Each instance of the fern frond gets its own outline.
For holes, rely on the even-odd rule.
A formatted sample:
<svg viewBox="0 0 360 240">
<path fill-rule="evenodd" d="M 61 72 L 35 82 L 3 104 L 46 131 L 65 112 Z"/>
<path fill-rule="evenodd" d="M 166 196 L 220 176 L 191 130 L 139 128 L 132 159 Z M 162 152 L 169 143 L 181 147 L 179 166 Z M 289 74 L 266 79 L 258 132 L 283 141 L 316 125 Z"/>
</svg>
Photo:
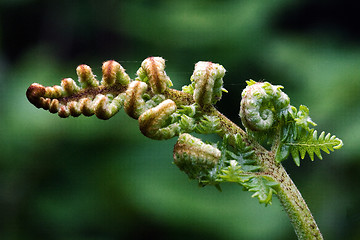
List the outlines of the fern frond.
<svg viewBox="0 0 360 240">
<path fill-rule="evenodd" d="M 225 136 L 221 147 L 219 147 L 222 151 L 222 157 L 219 162 L 224 164 L 219 167 L 218 177 L 217 182 L 234 182 L 244 187 L 246 191 L 254 192 L 252 196 L 258 198 L 260 203 L 271 204 L 273 192 L 276 194 L 276 188 L 279 184 L 275 180 L 261 172 L 261 168 L 255 160 L 254 152 L 250 146 L 247 146 L 240 136 L 241 135 Z M 234 148 L 230 148 L 228 142 L 230 139 L 235 142 Z"/>
<path fill-rule="evenodd" d="M 260 203 L 268 204 L 272 204 L 272 195 L 277 193 L 276 188 L 280 185 L 274 179 L 268 176 L 254 173 L 255 172 L 250 172 L 244 171 L 245 169 L 235 160 L 230 160 L 229 166 L 221 170 L 220 179 L 225 182 L 234 182 L 244 187 L 245 190 L 255 193 L 251 197 L 257 197 Z"/>
<path fill-rule="evenodd" d="M 341 140 L 335 136 L 328 133 L 322 132 L 318 138 L 318 132 L 310 127 L 310 125 L 314 126 L 318 125 L 309 117 L 309 110 L 305 105 L 300 105 L 299 110 L 292 106 L 292 118 L 285 120 L 284 125 L 280 130 L 280 143 L 276 150 L 275 159 L 278 163 L 284 160 L 291 154 L 294 161 L 297 166 L 300 166 L 300 158 L 304 159 L 307 152 L 312 161 L 314 161 L 314 154 L 320 159 L 322 159 L 321 151 L 328 153 L 328 154 L 335 149 L 341 148 L 343 144 Z"/>
<path fill-rule="evenodd" d="M 300 163 L 300 158 L 303 160 L 307 152 L 313 162 L 314 160 L 314 154 L 320 159 L 322 159 L 321 150 L 329 154 L 329 153 L 335 149 L 340 149 L 343 145 L 342 140 L 333 135 L 329 133 L 325 135 L 325 132 L 322 132 L 318 138 L 317 130 L 311 129 L 308 131 L 302 131 L 305 129 L 300 129 L 301 133 L 299 133 L 296 139 L 292 138 L 292 141 L 284 143 L 285 145 L 289 146 L 289 150 L 295 162 L 299 167 Z"/>
<path fill-rule="evenodd" d="M 274 180 L 270 177 L 266 176 L 256 176 L 258 177 L 253 177 L 248 181 L 241 184 L 246 189 L 251 192 L 255 192 L 254 193 L 251 197 L 256 197 L 258 198 L 260 203 L 263 203 L 267 205 L 272 203 L 272 195 L 277 193 L 276 189 L 279 185 L 279 183 Z"/>
<path fill-rule="evenodd" d="M 61 81 L 61 86 L 56 85 L 52 87 L 45 87 L 37 83 L 32 84 L 27 90 L 26 95 L 29 101 L 38 108 L 42 108 L 48 110 L 52 113 L 57 113 L 60 117 L 65 118 L 71 116 L 77 117 L 82 114 L 86 116 L 91 116 L 95 114 L 99 119 L 108 119 L 115 115 L 123 105 L 125 98 L 125 92 L 130 81 L 130 77 L 125 73 L 125 69 L 117 62 L 111 60 L 103 63 L 102 69 L 103 75 L 101 82 L 97 80 L 90 67 L 84 64 L 77 67 L 78 82 L 80 83 L 80 87 L 72 78 L 66 78 Z"/>
<path fill-rule="evenodd" d="M 304 105 L 300 105 L 299 110 L 296 114 L 298 116 L 294 119 L 296 124 L 296 125 L 300 126 L 305 129 L 309 131 L 310 130 L 309 125 L 310 123 L 313 127 L 314 126 L 318 125 L 314 122 L 312 120 L 309 115 L 309 108 Z"/>
<path fill-rule="evenodd" d="M 198 122 L 196 129 L 195 129 L 197 133 L 204 134 L 212 133 L 216 133 L 220 131 L 220 121 L 218 117 L 214 116 L 203 115 L 201 118 Z"/>
</svg>

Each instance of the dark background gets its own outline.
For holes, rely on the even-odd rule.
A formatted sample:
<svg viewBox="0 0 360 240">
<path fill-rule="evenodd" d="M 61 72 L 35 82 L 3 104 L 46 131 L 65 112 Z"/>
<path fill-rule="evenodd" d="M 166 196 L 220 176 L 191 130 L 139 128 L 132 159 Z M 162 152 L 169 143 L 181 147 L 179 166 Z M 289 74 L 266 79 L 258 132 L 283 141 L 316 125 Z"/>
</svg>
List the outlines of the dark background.
<svg viewBox="0 0 360 240">
<path fill-rule="evenodd" d="M 0 0 L 0 239 L 89 239 L 93 240 L 132 239 L 239 239 L 296 239 L 292 227 L 275 196 L 271 206 L 265 207 L 235 184 L 224 185 L 222 194 L 212 187 L 199 188 L 172 164 L 172 149 L 176 139 L 165 141 L 152 141 L 141 135 L 136 122 L 121 112 L 108 121 L 84 117 L 63 119 L 32 106 L 25 97 L 26 88 L 34 81 L 47 86 L 59 84 L 62 78 L 69 77 L 76 79 L 75 69 L 79 64 L 87 63 L 100 78 L 102 61 L 113 59 L 121 63 L 133 79 L 142 60 L 149 56 L 163 56 L 167 61 L 167 72 L 177 89 L 188 83 L 196 61 L 205 60 L 222 64 L 227 70 L 225 86 L 229 91 L 217 105 L 219 110 L 239 124 L 238 110 L 241 92 L 247 79 L 264 80 L 284 86 L 294 106 L 307 105 L 319 131 L 332 132 L 344 141 L 344 148 L 330 155 L 323 153 L 324 160 L 311 161 L 306 157 L 298 168 L 290 159 L 284 165 L 302 193 L 326 239 L 360 239 L 360 160 L 360 106 L 360 47 L 359 8 L 353 1 L 343 0 L 333 1 L 239 0 L 188 1 L 184 0 L 122 1 L 108 0 L 98 1 Z"/>
</svg>

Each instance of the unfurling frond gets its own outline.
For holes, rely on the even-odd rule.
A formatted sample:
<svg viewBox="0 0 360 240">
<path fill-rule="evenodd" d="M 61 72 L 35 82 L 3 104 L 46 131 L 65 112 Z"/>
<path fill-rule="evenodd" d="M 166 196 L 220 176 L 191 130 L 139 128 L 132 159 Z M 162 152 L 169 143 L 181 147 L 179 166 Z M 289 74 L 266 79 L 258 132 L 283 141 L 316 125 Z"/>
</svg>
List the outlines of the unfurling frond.
<svg viewBox="0 0 360 240">
<path fill-rule="evenodd" d="M 238 134 L 233 137 L 229 136 L 225 137 L 221 148 L 224 156 L 221 158 L 225 158 L 225 165 L 220 169 L 219 178 L 218 182 L 235 182 L 244 187 L 245 190 L 252 192 L 254 192 L 252 196 L 258 198 L 259 202 L 267 205 L 272 203 L 272 195 L 277 193 L 276 189 L 280 184 L 270 176 L 263 173 L 261 167 L 257 163 L 251 147 L 246 145 Z M 226 147 L 227 143 L 230 139 L 228 138 L 233 138 L 236 146 L 232 148 Z M 226 149 L 224 152 L 224 147 Z"/>
<path fill-rule="evenodd" d="M 272 195 L 277 193 L 276 188 L 280 185 L 273 178 L 265 175 L 260 175 L 250 174 L 243 171 L 238 163 L 234 160 L 230 160 L 230 165 L 222 170 L 220 177 L 222 181 L 230 182 L 234 182 L 244 187 L 244 190 L 251 191 L 249 192 L 254 192 L 252 196 L 258 198 L 259 202 L 266 205 L 272 203 Z"/>
<path fill-rule="evenodd" d="M 185 133 L 180 135 L 178 140 L 174 147 L 173 155 L 174 159 L 174 163 L 183 171 L 188 175 L 190 179 L 198 179 L 200 182 L 208 178 L 209 173 L 216 165 L 218 163 L 221 156 L 221 152 L 215 147 L 209 144 L 204 144 L 201 140 L 190 135 L 190 134 Z"/>
<path fill-rule="evenodd" d="M 129 77 L 119 63 L 111 60 L 104 63 L 102 68 L 103 72 L 103 78 L 100 85 L 90 67 L 86 65 L 79 65 L 77 69 L 78 80 L 81 86 L 78 86 L 74 80 L 70 78 L 63 79 L 60 86 L 56 85 L 52 87 L 45 87 L 37 83 L 32 84 L 28 89 L 26 93 L 28 100 L 37 107 L 48 110 L 52 113 L 58 113 L 59 116 L 65 118 L 69 116 L 77 117 L 82 114 L 86 116 L 96 115 L 99 119 L 108 119 L 117 113 L 122 106 L 125 99 L 125 91 L 130 81 Z"/>
<path fill-rule="evenodd" d="M 165 124 L 170 117 L 177 109 L 176 104 L 172 100 L 168 99 L 159 104 L 159 105 L 146 111 L 142 114 L 140 116 L 138 120 L 139 122 L 140 131 L 146 136 L 150 138 L 160 140 L 165 139 L 169 139 L 179 134 L 180 128 L 179 124 L 174 123 L 167 125 Z"/>
<path fill-rule="evenodd" d="M 192 83 L 188 86 L 183 87 L 183 91 L 192 94 L 195 101 L 199 106 L 204 107 L 210 106 L 220 100 L 222 96 L 222 92 L 227 92 L 223 87 L 223 78 L 226 72 L 225 68 L 221 65 L 210 62 L 200 61 L 195 66 L 193 74 L 191 78 Z"/>
<path fill-rule="evenodd" d="M 317 124 L 311 120 L 310 116 L 309 115 L 309 110 L 306 106 L 302 105 L 300 105 L 299 110 L 296 114 L 297 117 L 294 119 L 297 126 L 299 126 L 309 131 L 310 129 L 309 125 L 316 126 Z"/>
<path fill-rule="evenodd" d="M 223 181 L 235 182 L 243 186 L 246 191 L 254 192 L 252 197 L 257 197 L 260 203 L 268 204 L 272 204 L 272 195 L 277 193 L 276 188 L 279 187 L 279 183 L 275 181 L 272 177 L 264 175 L 260 175 L 250 174 L 243 171 L 237 161 L 233 160 L 230 160 L 230 165 L 222 170 L 220 177 Z"/>
<path fill-rule="evenodd" d="M 242 99 L 240 105 L 240 110 L 239 114 L 243 125 L 245 126 L 247 131 L 260 132 L 266 132 L 277 126 L 282 118 L 287 119 L 289 115 L 292 115 L 292 110 L 289 97 L 281 90 L 283 87 L 279 85 L 273 85 L 268 82 L 256 82 L 252 80 L 247 81 L 248 86 L 242 91 Z"/>
<path fill-rule="evenodd" d="M 164 92 L 167 88 L 172 86 L 173 85 L 170 79 L 167 75 L 165 71 L 165 59 L 164 59 L 160 57 L 149 57 L 142 62 L 141 66 L 137 72 L 138 77 L 134 80 L 137 80 L 142 81 L 149 84 L 154 94 L 159 94 Z"/>
</svg>

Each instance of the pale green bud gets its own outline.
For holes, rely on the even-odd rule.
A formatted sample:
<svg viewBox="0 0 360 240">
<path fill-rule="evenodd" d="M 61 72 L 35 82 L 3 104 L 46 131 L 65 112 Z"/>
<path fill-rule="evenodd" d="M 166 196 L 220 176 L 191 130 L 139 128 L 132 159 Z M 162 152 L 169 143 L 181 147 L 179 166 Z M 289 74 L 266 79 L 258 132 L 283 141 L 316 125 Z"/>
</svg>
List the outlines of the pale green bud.
<svg viewBox="0 0 360 240">
<path fill-rule="evenodd" d="M 102 68 L 103 76 L 101 84 L 106 86 L 107 85 L 113 85 L 117 83 L 122 84 L 120 85 L 125 85 L 129 84 L 130 80 L 130 78 L 123 67 L 118 63 L 116 61 L 110 60 L 105 62 L 104 61 Z"/>
<path fill-rule="evenodd" d="M 225 74 L 225 68 L 221 65 L 210 62 L 199 61 L 196 65 L 191 79 L 195 84 L 193 95 L 195 102 L 201 106 L 205 106 L 209 105 L 214 104 L 221 99 L 223 88 L 222 89 L 223 83 L 223 79 L 222 79 Z"/>
<path fill-rule="evenodd" d="M 92 73 L 92 71 L 90 67 L 84 64 L 80 65 L 79 65 L 76 70 L 77 71 L 78 79 L 78 80 L 81 84 L 82 88 L 92 87 L 96 87 L 99 86 L 99 82 L 96 80 L 96 76 Z"/>
<path fill-rule="evenodd" d="M 209 144 L 206 144 L 199 139 L 192 136 L 189 134 L 185 133 L 180 135 L 178 140 L 174 148 L 173 155 L 174 159 L 174 163 L 192 179 L 200 179 L 205 176 L 207 176 L 210 170 L 213 169 L 218 162 L 221 156 L 221 152 L 215 147 Z"/>
<path fill-rule="evenodd" d="M 180 127 L 178 123 L 171 124 L 166 126 L 167 121 L 174 112 L 175 112 L 177 108 L 176 103 L 169 99 L 168 99 L 159 104 L 159 105 L 148 110 L 143 113 L 139 118 L 139 123 L 140 131 L 146 136 L 150 138 L 159 140 L 172 138 L 179 133 Z"/>
<path fill-rule="evenodd" d="M 144 93 L 146 92 L 148 87 L 146 83 L 139 81 L 133 81 L 128 85 L 128 89 L 126 91 L 126 98 L 124 104 L 124 109 L 127 114 L 131 117 L 135 119 L 136 119 L 145 111 L 144 107 L 145 105 L 145 101 L 143 98 Z"/>
<path fill-rule="evenodd" d="M 167 75 L 164 69 L 165 69 L 165 61 L 163 58 L 159 57 L 149 57 L 142 62 L 141 67 L 137 72 L 138 77 L 136 80 L 142 81 L 146 83 L 149 83 L 151 89 L 154 94 L 159 94 L 164 92 L 167 88 L 172 86 L 172 83 L 170 79 Z"/>
</svg>

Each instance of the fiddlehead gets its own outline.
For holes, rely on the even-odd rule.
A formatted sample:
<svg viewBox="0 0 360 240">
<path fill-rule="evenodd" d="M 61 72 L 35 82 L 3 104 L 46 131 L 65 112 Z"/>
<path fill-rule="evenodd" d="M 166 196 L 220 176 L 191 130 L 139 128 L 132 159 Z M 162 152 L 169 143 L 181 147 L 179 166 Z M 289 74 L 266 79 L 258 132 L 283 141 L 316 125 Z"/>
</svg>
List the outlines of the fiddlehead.
<svg viewBox="0 0 360 240">
<path fill-rule="evenodd" d="M 198 179 L 200 183 L 208 178 L 209 173 L 218 163 L 221 156 L 221 151 L 212 145 L 203 143 L 201 140 L 190 135 L 190 134 L 185 133 L 180 135 L 176 144 L 175 144 L 173 152 L 174 162 L 178 167 L 188 175 L 190 179 Z"/>
<path fill-rule="evenodd" d="M 314 153 L 322 160 L 320 149 L 329 154 L 329 150 L 338 149 L 342 147 L 342 141 L 334 136 L 327 135 L 323 132 L 318 139 L 316 130 L 310 128 L 310 125 L 317 126 L 312 120 L 309 115 L 309 109 L 303 105 L 299 106 L 299 111 L 293 106 L 290 105 L 290 99 L 285 93 L 281 91 L 282 86 L 274 86 L 267 82 L 256 82 L 252 80 L 247 81 L 248 86 L 243 90 L 239 115 L 248 133 L 249 133 L 261 142 L 264 138 L 274 146 L 275 160 L 279 162 L 284 160 L 291 154 L 296 165 L 300 166 L 300 156 L 303 160 L 307 151 L 311 160 L 314 160 Z"/>
<path fill-rule="evenodd" d="M 183 91 L 192 94 L 195 101 L 198 104 L 202 107 L 207 106 L 214 104 L 221 99 L 222 91 L 227 91 L 223 87 L 223 78 L 226 71 L 224 67 L 218 64 L 210 62 L 201 61 L 196 64 L 192 77 L 191 78 L 192 84 L 188 85 L 190 86 L 183 87 Z"/>
<path fill-rule="evenodd" d="M 172 83 L 170 79 L 166 74 L 165 69 L 165 61 L 163 58 L 159 57 L 149 57 L 142 62 L 141 66 L 137 72 L 138 76 L 136 80 L 142 81 L 146 83 L 149 83 L 151 89 L 154 94 L 159 94 L 164 92 L 167 88 L 172 86 Z"/>
<path fill-rule="evenodd" d="M 145 102 L 144 96 L 148 89 L 148 85 L 146 83 L 139 81 L 134 81 L 129 84 L 127 91 L 126 89 L 126 98 L 124 104 L 124 109 L 127 114 L 131 117 L 135 119 L 136 119 L 146 110 L 145 107 L 146 100 Z"/>
<path fill-rule="evenodd" d="M 79 65 L 76 70 L 80 87 L 70 78 L 63 79 L 60 86 L 45 87 L 37 83 L 31 84 L 26 93 L 28 100 L 37 107 L 45 109 L 62 117 L 85 115 L 90 116 L 95 114 L 99 119 L 108 119 L 117 113 L 122 106 L 130 117 L 139 119 L 140 130 L 146 136 L 156 139 L 167 139 L 183 133 L 197 132 L 202 134 L 211 133 L 227 133 L 220 128 L 228 126 L 220 123 L 219 115 L 207 115 L 208 108 L 221 98 L 222 91 L 226 91 L 222 86 L 225 70 L 221 65 L 209 62 L 198 62 L 191 77 L 192 83 L 188 86 L 183 87 L 183 92 L 169 89 L 172 83 L 165 71 L 165 59 L 158 57 L 149 57 L 143 61 L 138 71 L 136 80 L 132 81 L 120 64 L 111 60 L 104 63 L 102 67 L 103 76 L 100 84 L 88 65 Z M 273 144 L 277 162 L 283 161 L 291 154 L 296 164 L 300 165 L 299 156 L 303 159 L 307 151 L 312 161 L 314 152 L 321 159 L 320 149 L 326 152 L 342 147 L 342 141 L 334 136 L 322 134 L 317 139 L 317 132 L 309 128 L 316 125 L 309 116 L 309 109 L 305 106 L 301 105 L 298 112 L 290 103 L 289 97 L 281 90 L 283 86 L 274 86 L 267 82 L 257 82 L 250 80 L 247 87 L 243 90 L 239 116 L 248 133 L 260 141 L 265 138 Z"/>
<path fill-rule="evenodd" d="M 276 127 L 282 118 L 287 119 L 288 116 L 292 114 L 292 110 L 289 97 L 284 93 L 280 90 L 284 87 L 277 85 L 272 85 L 267 82 L 256 82 L 252 80 L 247 81 L 248 86 L 244 89 L 242 93 L 242 97 L 240 109 L 240 114 L 241 120 L 246 129 L 254 132 L 259 131 L 266 131 Z"/>
<path fill-rule="evenodd" d="M 159 104 L 159 105 L 146 111 L 140 115 L 139 120 L 140 131 L 146 136 L 150 138 L 159 140 L 164 139 L 168 139 L 173 137 L 179 133 L 180 128 L 178 123 L 174 123 L 164 126 L 169 118 L 171 114 L 175 112 L 177 108 L 175 103 L 172 100 L 168 99 Z"/>
<path fill-rule="evenodd" d="M 155 139 L 168 139 L 180 134 L 188 132 L 213 133 L 219 131 L 219 120 L 214 116 L 208 116 L 203 113 L 200 106 L 206 102 L 205 106 L 215 102 L 220 99 L 222 87 L 222 78 L 226 70 L 220 65 L 209 62 L 200 62 L 196 64 L 193 76 L 191 78 L 193 82 L 192 93 L 196 104 L 186 105 L 178 105 L 174 102 L 178 99 L 170 100 L 166 100 L 157 106 L 146 107 L 146 105 L 142 98 L 145 91 L 145 85 L 139 90 L 135 90 L 140 88 L 140 83 L 136 83 L 136 88 L 132 89 L 132 83 L 127 91 L 127 100 L 125 100 L 125 109 L 129 115 L 137 117 L 139 114 L 129 114 L 127 104 L 128 100 L 138 104 L 136 108 L 140 114 L 139 119 L 140 131 L 146 136 Z M 165 61 L 158 58 L 149 58 L 143 62 L 141 67 L 137 72 L 138 76 L 137 79 L 144 82 L 149 82 L 152 93 L 164 97 L 162 93 L 166 94 L 167 87 L 173 85 L 164 70 Z M 136 100 L 131 100 L 130 95 L 136 96 Z M 199 92 L 203 92 L 202 96 Z M 210 99 L 203 101 L 206 98 Z"/>
</svg>

